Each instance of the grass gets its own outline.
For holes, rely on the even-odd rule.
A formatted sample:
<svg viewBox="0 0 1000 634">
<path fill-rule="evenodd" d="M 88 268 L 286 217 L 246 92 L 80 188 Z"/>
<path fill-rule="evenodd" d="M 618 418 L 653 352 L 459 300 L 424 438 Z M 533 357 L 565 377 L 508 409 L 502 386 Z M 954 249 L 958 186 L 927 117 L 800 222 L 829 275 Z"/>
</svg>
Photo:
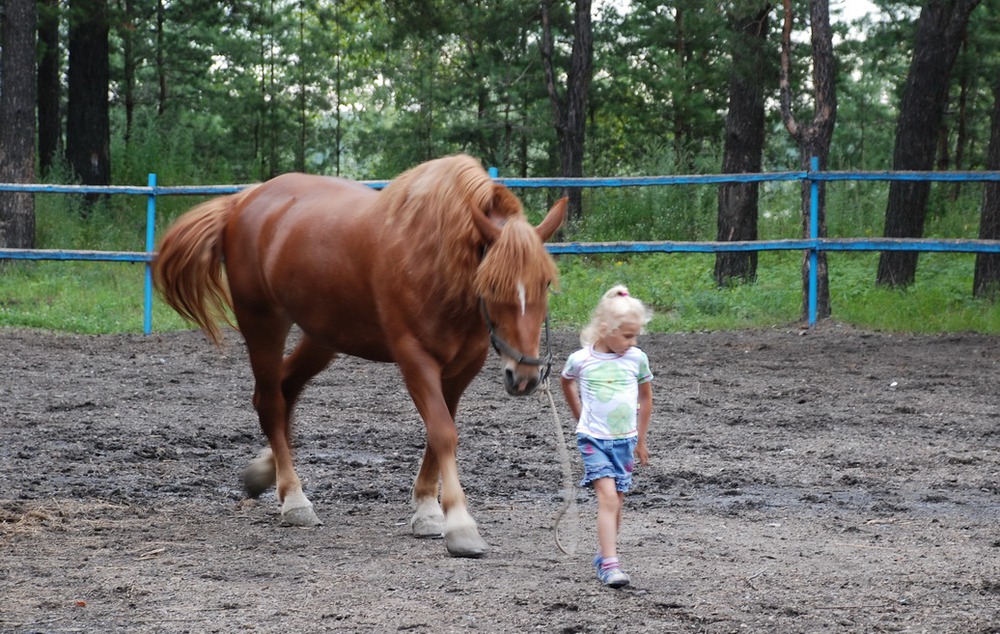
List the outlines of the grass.
<svg viewBox="0 0 1000 634">
<path fill-rule="evenodd" d="M 555 326 L 576 329 L 583 325 L 599 295 L 613 284 L 622 283 L 656 310 L 650 331 L 684 331 L 762 328 L 800 323 L 802 301 L 801 254 L 796 252 L 761 252 L 756 283 L 720 289 L 713 282 L 714 256 L 709 254 L 673 254 L 558 256 L 562 288 L 550 301 Z M 878 253 L 832 253 L 828 255 L 833 319 L 869 329 L 934 333 L 967 331 L 1000 334 L 1000 304 L 971 298 L 974 255 L 965 254 L 921 254 L 916 283 L 906 290 L 888 290 L 874 286 Z M 142 332 L 145 272 L 142 264 L 95 262 L 0 261 L 0 327 L 28 327 L 87 334 Z M 570 226 L 568 239 L 583 241 L 626 240 L 714 240 L 714 189 L 629 189 L 587 192 L 586 221 Z M 79 201 L 70 196 L 38 195 L 36 206 L 38 248 L 140 251 L 144 249 L 145 198 L 119 196 L 92 209 L 87 219 L 81 218 Z M 829 192 L 829 209 L 849 209 L 830 222 L 830 235 L 857 236 L 880 235 L 885 192 L 878 184 L 862 183 Z M 798 188 L 780 183 L 762 190 L 760 235 L 764 238 L 798 237 Z M 975 191 L 930 217 L 926 236 L 975 238 L 978 216 Z M 157 299 L 154 303 L 153 331 L 169 331 L 191 327 Z M 197 201 L 186 197 L 161 200 L 158 235 L 173 217 Z"/>
<path fill-rule="evenodd" d="M 128 263 L 39 261 L 0 264 L 0 326 L 37 328 L 84 334 L 143 332 L 145 268 L 143 264 Z M 161 301 L 154 300 L 153 325 L 157 331 L 177 330 L 190 327 Z"/>
</svg>

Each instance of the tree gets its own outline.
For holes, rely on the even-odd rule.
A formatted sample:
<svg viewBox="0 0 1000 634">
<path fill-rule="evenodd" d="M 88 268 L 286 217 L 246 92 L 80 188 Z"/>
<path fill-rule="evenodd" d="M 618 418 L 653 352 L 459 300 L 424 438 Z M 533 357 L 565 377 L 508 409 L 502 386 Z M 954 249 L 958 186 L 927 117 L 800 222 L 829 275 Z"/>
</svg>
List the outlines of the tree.
<svg viewBox="0 0 1000 634">
<path fill-rule="evenodd" d="M 593 45 L 591 15 L 591 0 L 576 0 L 572 25 L 573 38 L 566 76 L 565 90 L 562 95 L 556 80 L 557 75 L 555 58 L 552 19 L 552 0 L 541 0 L 542 24 L 541 54 L 560 152 L 561 166 L 561 175 L 565 177 L 583 177 L 583 165 L 586 123 L 587 97 L 593 73 Z M 578 219 L 582 216 L 581 192 L 579 188 L 569 188 L 567 192 L 569 197 L 568 212 L 570 217 Z"/>
<path fill-rule="evenodd" d="M 766 41 L 769 28 L 768 17 L 772 8 L 771 3 L 764 3 L 752 11 L 746 9 L 741 13 L 729 16 L 733 35 L 731 69 L 729 88 L 729 109 L 727 114 L 722 166 L 722 172 L 727 174 L 760 173 L 762 164 L 762 154 L 765 136 L 765 111 L 764 102 L 767 80 Z M 726 183 L 719 187 L 718 198 L 717 241 L 757 240 L 759 183 Z M 756 280 L 757 252 L 721 252 L 716 255 L 715 279 L 718 286 L 724 286 L 735 280 L 750 282 Z"/>
<path fill-rule="evenodd" d="M 36 26 L 36 6 L 34 0 L 7 0 L 2 5 L 3 13 L 0 28 L 0 45 L 2 49 L 0 60 L 0 182 L 31 183 L 35 180 Z M 0 246 L 16 248 L 32 248 L 34 244 L 34 194 L 21 192 L 0 193 Z"/>
<path fill-rule="evenodd" d="M 588 106 L 587 165 L 596 173 L 624 174 L 650 171 L 685 174 L 717 169 L 726 121 L 718 114 L 727 108 L 730 63 L 722 63 L 731 53 L 731 38 L 725 35 L 729 30 L 724 13 L 705 9 L 704 3 L 697 0 L 680 0 L 667 4 L 659 0 L 631 0 L 621 13 L 613 7 L 619 3 L 607 2 L 595 25 L 595 73 Z M 763 5 L 758 0 L 739 0 L 720 3 L 725 6 Z"/>
<path fill-rule="evenodd" d="M 973 287 L 974 296 L 995 299 L 1000 295 L 1000 253 L 981 253 L 976 256 Z M 989 181 L 984 186 L 979 232 L 979 239 L 1000 240 L 1000 182 Z M 991 131 L 986 169 L 992 171 L 1000 171 L 1000 80 L 996 80 L 993 89 L 994 101 Z"/>
<path fill-rule="evenodd" d="M 812 157 L 818 158 L 820 170 L 825 169 L 836 119 L 836 74 L 828 0 L 809 0 L 810 12 L 812 63 L 812 81 L 814 100 L 812 121 L 807 125 L 801 125 L 792 112 L 792 94 L 790 82 L 791 34 L 793 18 L 790 0 L 783 0 L 784 16 L 782 35 L 780 97 L 782 117 L 786 128 L 798 144 L 802 169 L 809 170 Z M 816 263 L 817 289 L 817 318 L 828 318 L 831 313 L 826 252 L 819 252 Z M 810 182 L 803 182 L 801 201 L 803 237 L 811 236 Z M 827 234 L 825 216 L 826 184 L 819 182 L 817 235 L 824 238 Z M 803 287 L 803 319 L 808 316 L 807 292 L 810 270 L 810 259 L 807 254 L 803 259 L 802 273 Z"/>
<path fill-rule="evenodd" d="M 37 89 L 38 151 L 40 172 L 44 177 L 58 158 L 62 145 L 60 105 L 61 93 L 59 31 L 59 0 L 41 0 L 37 3 L 38 11 L 38 72 Z"/>
<path fill-rule="evenodd" d="M 933 169 L 938 140 L 948 96 L 950 75 L 959 51 L 970 15 L 981 0 L 931 0 L 922 7 L 918 23 L 912 58 L 900 104 L 893 161 L 893 171 L 928 171 Z M 930 186 L 929 181 L 891 181 L 883 231 L 886 237 L 923 237 Z M 912 251 L 882 252 L 879 261 L 876 283 L 881 286 L 906 287 L 915 281 L 918 252 Z"/>
<path fill-rule="evenodd" d="M 68 163 L 82 183 L 88 185 L 109 185 L 111 181 L 109 103 L 109 30 L 107 0 L 70 0 L 70 11 L 67 124 L 66 131 L 66 151 Z M 87 200 L 92 203 L 97 196 L 88 194 Z"/>
</svg>

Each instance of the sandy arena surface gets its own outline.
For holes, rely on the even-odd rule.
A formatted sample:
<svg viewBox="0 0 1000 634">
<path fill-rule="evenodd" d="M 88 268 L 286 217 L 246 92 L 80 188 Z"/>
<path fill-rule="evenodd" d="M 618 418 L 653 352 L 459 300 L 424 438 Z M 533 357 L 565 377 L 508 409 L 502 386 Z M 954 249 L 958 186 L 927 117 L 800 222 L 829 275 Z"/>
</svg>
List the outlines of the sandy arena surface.
<svg viewBox="0 0 1000 634">
<path fill-rule="evenodd" d="M 345 358 L 317 377 L 300 402 L 296 431 L 298 472 L 325 525 L 314 529 L 282 528 L 273 493 L 255 501 L 244 500 L 238 477 L 263 444 L 250 401 L 252 380 L 240 338 L 231 332 L 221 354 L 194 331 L 145 336 L 79 336 L 0 329 L 0 632 L 610 632 L 857 632 L 1000 633 L 1000 338 L 980 335 L 917 336 L 866 332 L 829 322 L 807 332 L 792 326 L 758 331 L 647 335 L 640 341 L 653 363 L 655 408 L 650 439 L 652 464 L 637 471 L 635 491 L 627 498 L 620 552 L 634 585 L 619 591 L 603 588 L 592 575 L 594 501 L 589 491 L 573 490 L 574 504 L 559 526 L 560 541 L 576 554 L 566 555 L 557 548 L 552 523 L 562 507 L 564 476 L 551 409 L 546 398 L 513 399 L 502 389 L 494 356 L 466 394 L 460 412 L 460 470 L 472 512 L 493 551 L 478 561 L 450 558 L 440 540 L 418 540 L 408 535 L 409 491 L 424 444 L 423 427 L 394 367 Z M 558 332 L 554 339 L 558 366 L 577 345 L 574 333 Z M 567 442 L 574 426 L 556 388 L 557 409 Z M 580 462 L 571 446 L 573 479 Z"/>
</svg>

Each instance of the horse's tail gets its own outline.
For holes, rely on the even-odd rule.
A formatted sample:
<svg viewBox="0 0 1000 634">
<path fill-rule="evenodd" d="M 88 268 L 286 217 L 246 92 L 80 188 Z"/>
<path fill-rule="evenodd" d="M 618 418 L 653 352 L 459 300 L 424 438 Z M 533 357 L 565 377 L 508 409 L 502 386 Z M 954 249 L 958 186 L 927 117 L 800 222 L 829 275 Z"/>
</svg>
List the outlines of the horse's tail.
<svg viewBox="0 0 1000 634">
<path fill-rule="evenodd" d="M 221 345 L 220 321 L 233 326 L 231 316 L 232 303 L 223 272 L 223 232 L 231 215 L 247 192 L 213 199 L 194 207 L 179 218 L 168 230 L 161 242 L 152 267 L 154 285 L 165 301 L 183 317 L 199 326 L 215 345 Z"/>
</svg>

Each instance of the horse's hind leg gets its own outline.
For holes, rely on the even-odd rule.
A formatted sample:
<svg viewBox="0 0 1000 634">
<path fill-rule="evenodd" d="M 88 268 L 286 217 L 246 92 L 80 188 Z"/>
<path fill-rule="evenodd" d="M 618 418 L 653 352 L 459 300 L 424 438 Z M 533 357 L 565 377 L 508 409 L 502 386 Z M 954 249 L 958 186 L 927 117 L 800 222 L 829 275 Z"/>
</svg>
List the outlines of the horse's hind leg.
<svg viewBox="0 0 1000 634">
<path fill-rule="evenodd" d="M 259 495 L 272 481 L 276 484 L 278 498 L 282 505 L 282 519 L 284 523 L 297 526 L 313 526 L 321 523 L 312 508 L 312 504 L 303 493 L 300 479 L 295 471 L 291 451 L 291 413 L 298 396 L 307 381 L 326 366 L 333 357 L 333 352 L 304 339 L 295 352 L 283 362 L 284 341 L 290 326 L 280 327 L 273 323 L 259 328 L 248 327 L 244 320 L 240 322 L 256 382 L 254 400 L 262 430 L 269 442 L 270 452 L 265 451 L 244 473 L 244 483 L 250 495 Z"/>
<path fill-rule="evenodd" d="M 429 443 L 425 448 L 419 471 L 412 490 L 412 503 L 414 507 L 414 512 L 409 523 L 412 534 L 419 538 L 442 538 L 445 530 L 445 517 L 438 499 L 439 489 L 440 468 L 434 452 Z"/>
</svg>

